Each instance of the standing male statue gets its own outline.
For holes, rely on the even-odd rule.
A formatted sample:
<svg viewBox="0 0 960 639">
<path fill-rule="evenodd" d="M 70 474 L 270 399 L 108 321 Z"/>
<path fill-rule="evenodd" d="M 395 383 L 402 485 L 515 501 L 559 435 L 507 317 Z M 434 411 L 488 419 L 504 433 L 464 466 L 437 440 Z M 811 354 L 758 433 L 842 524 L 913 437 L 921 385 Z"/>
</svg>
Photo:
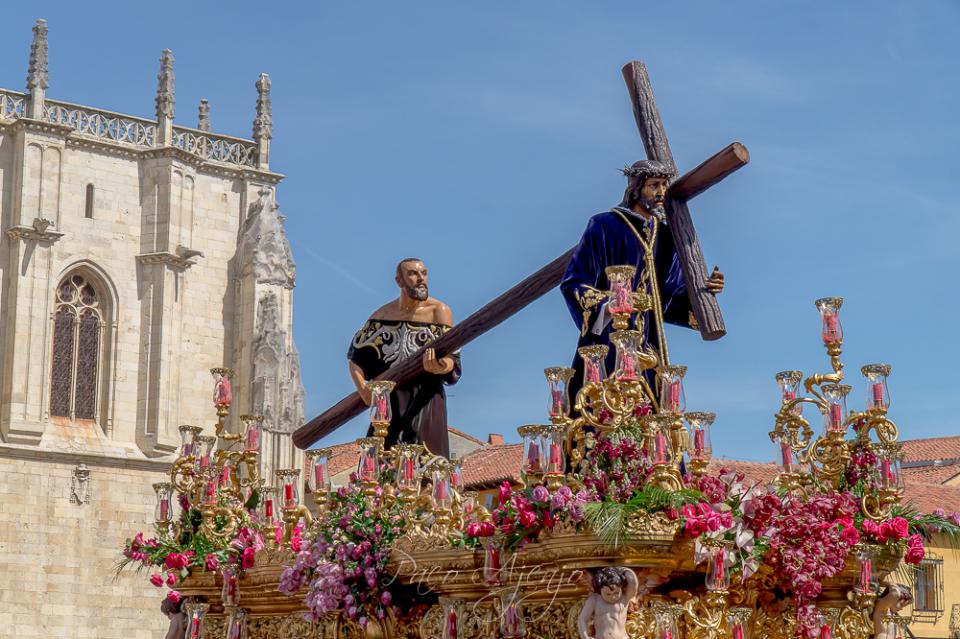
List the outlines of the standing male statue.
<svg viewBox="0 0 960 639">
<path fill-rule="evenodd" d="M 350 375 L 360 395 L 369 406 L 371 398 L 368 382 L 447 332 L 453 325 L 452 312 L 446 304 L 428 296 L 427 269 L 420 258 L 406 258 L 397 265 L 395 280 L 400 290 L 399 297 L 376 310 L 353 338 L 347 355 Z M 429 374 L 417 378 L 414 382 L 395 390 L 391 397 L 392 419 L 385 444 L 387 448 L 399 443 L 424 443 L 433 454 L 449 457 L 449 449 L 444 384 L 455 384 L 461 376 L 460 359 L 458 355 L 437 358 L 433 348 L 427 348 L 423 355 L 423 368 Z"/>
<path fill-rule="evenodd" d="M 628 182 L 622 202 L 610 210 L 592 217 L 566 268 L 560 287 L 568 307 L 580 331 L 578 347 L 597 344 L 610 345 L 611 317 L 607 309 L 605 292 L 610 288 L 605 271 L 608 266 L 627 265 L 636 267 L 633 287 L 635 291 L 650 295 L 653 309 L 642 314 L 644 339 L 661 364 L 669 361 L 663 330 L 663 322 L 696 328 L 680 264 L 671 233 L 666 227 L 664 204 L 670 181 L 675 176 L 670 168 L 655 160 L 642 160 L 623 170 Z M 570 384 L 571 400 L 582 385 L 583 362 L 578 352 L 573 365 L 577 372 Z M 724 275 L 716 267 L 706 283 L 707 291 L 720 293 L 724 286 Z M 615 349 L 610 347 L 606 364 L 607 372 L 612 373 L 615 360 Z M 648 376 L 647 382 L 655 389 L 653 377 Z"/>
</svg>

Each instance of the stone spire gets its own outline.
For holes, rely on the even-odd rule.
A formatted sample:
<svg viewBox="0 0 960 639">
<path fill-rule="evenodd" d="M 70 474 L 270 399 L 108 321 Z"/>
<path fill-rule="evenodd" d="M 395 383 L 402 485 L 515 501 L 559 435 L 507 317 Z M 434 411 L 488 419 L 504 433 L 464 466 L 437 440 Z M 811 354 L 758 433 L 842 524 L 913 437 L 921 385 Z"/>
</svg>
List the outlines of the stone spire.
<svg viewBox="0 0 960 639">
<path fill-rule="evenodd" d="M 169 145 L 172 138 L 172 124 L 175 111 L 175 95 L 174 82 L 175 78 L 173 68 L 174 57 L 170 49 L 163 49 L 160 61 L 160 70 L 157 77 L 158 81 L 157 95 L 155 100 L 156 108 L 156 116 L 158 120 L 158 145 L 163 146 Z"/>
<path fill-rule="evenodd" d="M 272 108 L 270 94 L 271 82 L 267 73 L 261 73 L 255 85 L 258 92 L 256 115 L 253 125 L 253 136 L 258 146 L 258 167 L 267 169 L 269 160 L 269 147 L 272 136 Z"/>
<path fill-rule="evenodd" d="M 199 104 L 198 125 L 198 129 L 202 131 L 209 132 L 211 131 L 210 111 L 209 101 L 206 99 L 201 99 Z"/>
<path fill-rule="evenodd" d="M 28 117 L 36 119 L 42 119 L 43 106 L 45 95 L 45 90 L 48 86 L 48 54 L 47 25 L 45 20 L 39 18 L 33 28 L 33 38 L 30 51 L 27 81 L 27 88 L 30 94 L 28 110 Z"/>
</svg>

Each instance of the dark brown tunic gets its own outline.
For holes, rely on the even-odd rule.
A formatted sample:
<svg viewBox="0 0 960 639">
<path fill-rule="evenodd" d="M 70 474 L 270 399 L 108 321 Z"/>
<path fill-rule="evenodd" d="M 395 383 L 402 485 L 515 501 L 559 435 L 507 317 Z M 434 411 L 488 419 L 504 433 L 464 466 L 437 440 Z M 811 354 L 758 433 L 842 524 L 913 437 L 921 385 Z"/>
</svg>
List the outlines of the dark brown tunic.
<svg viewBox="0 0 960 639">
<path fill-rule="evenodd" d="M 395 390 L 391 398 L 393 416 L 385 445 L 388 449 L 397 443 L 424 443 L 433 454 L 449 457 L 449 449 L 444 384 L 454 384 L 459 380 L 461 372 L 460 358 L 457 354 L 452 356 L 455 362 L 454 370 L 445 375 L 423 374 L 410 383 Z M 412 321 L 371 319 L 367 321 L 354 337 L 347 354 L 348 359 L 361 368 L 367 380 L 372 380 L 397 363 L 415 354 L 419 349 L 447 332 L 451 327 L 439 324 Z M 367 434 L 372 436 L 372 425 Z"/>
</svg>

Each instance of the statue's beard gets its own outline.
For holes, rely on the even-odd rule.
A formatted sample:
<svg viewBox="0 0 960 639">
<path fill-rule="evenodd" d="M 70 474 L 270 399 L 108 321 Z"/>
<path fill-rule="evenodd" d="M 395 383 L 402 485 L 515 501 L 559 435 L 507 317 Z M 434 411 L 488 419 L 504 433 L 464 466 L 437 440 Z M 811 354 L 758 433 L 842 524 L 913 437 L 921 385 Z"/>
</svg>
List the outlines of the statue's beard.
<svg viewBox="0 0 960 639">
<path fill-rule="evenodd" d="M 424 284 L 417 286 L 410 286 L 404 287 L 408 296 L 419 301 L 424 301 L 428 299 L 428 288 L 426 284 Z"/>
<path fill-rule="evenodd" d="M 641 198 L 640 201 L 641 206 L 652 215 L 659 220 L 665 220 L 665 215 L 664 198 L 661 197 L 657 197 L 653 199 Z"/>
</svg>

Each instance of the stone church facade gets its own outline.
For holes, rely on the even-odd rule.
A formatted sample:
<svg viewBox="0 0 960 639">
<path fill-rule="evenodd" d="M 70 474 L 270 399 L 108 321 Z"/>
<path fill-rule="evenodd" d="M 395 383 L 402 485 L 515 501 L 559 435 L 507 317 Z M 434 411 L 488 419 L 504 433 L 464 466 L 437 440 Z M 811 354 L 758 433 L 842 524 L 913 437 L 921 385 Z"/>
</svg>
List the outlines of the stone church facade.
<svg viewBox="0 0 960 639">
<path fill-rule="evenodd" d="M 179 442 L 178 426 L 193 423 L 213 432 L 211 367 L 234 368 L 233 430 L 244 413 L 263 414 L 265 429 L 262 476 L 271 477 L 277 468 L 299 468 L 302 461 L 288 434 L 304 422 L 299 360 L 292 333 L 292 298 L 296 270 L 275 195 L 282 176 L 270 170 L 271 113 L 269 76 L 259 77 L 252 140 L 211 133 L 210 104 L 202 100 L 196 128 L 175 124 L 175 82 L 172 52 L 162 52 L 153 120 L 47 99 L 47 25 L 38 20 L 30 49 L 26 92 L 0 90 L 0 378 L 0 566 L 0 636 L 149 638 L 161 636 L 166 621 L 158 614 L 159 593 L 140 576 L 111 574 L 122 541 L 139 530 L 151 531 L 153 498 L 149 484 L 164 478 Z"/>
</svg>

